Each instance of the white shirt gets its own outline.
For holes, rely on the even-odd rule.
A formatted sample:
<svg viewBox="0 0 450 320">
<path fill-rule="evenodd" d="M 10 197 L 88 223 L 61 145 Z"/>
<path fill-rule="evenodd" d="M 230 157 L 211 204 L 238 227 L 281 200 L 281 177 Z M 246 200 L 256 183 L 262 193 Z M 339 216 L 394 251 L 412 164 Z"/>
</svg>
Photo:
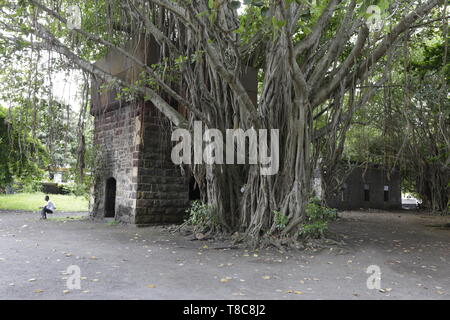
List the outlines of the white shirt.
<svg viewBox="0 0 450 320">
<path fill-rule="evenodd" d="M 46 208 L 54 212 L 56 209 L 54 205 L 51 201 L 48 201 L 46 205 Z"/>
</svg>

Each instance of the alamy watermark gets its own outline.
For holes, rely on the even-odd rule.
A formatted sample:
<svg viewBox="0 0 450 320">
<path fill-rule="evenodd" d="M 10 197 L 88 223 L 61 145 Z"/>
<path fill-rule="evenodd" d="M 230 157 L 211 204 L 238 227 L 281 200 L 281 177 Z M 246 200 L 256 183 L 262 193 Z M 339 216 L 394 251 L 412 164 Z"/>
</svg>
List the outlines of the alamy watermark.
<svg viewBox="0 0 450 320">
<path fill-rule="evenodd" d="M 81 290 L 81 270 L 79 266 L 75 265 L 72 265 L 67 268 L 66 273 L 70 275 L 67 277 L 66 286 L 69 290 Z"/>
<path fill-rule="evenodd" d="M 72 5 L 67 8 L 68 19 L 67 20 L 67 25 L 68 29 L 72 30 L 77 29 L 81 29 L 81 9 L 76 5 Z"/>
<path fill-rule="evenodd" d="M 370 265 L 366 270 L 367 275 L 368 274 L 372 274 L 367 278 L 366 284 L 367 288 L 371 290 L 375 289 L 380 290 L 381 288 L 381 269 L 379 266 L 375 265 Z"/>
<path fill-rule="evenodd" d="M 274 175 L 278 173 L 279 169 L 279 129 L 262 129 L 256 130 L 252 128 L 245 131 L 242 129 L 227 129 L 225 135 L 225 142 L 222 132 L 217 129 L 208 129 L 205 125 L 205 130 L 203 133 L 203 125 L 201 121 L 194 121 L 193 138 L 189 131 L 185 129 L 177 129 L 172 133 L 171 140 L 178 142 L 173 148 L 171 154 L 171 158 L 174 164 L 206 164 L 210 165 L 217 164 L 260 164 L 260 175 Z M 270 140 L 270 154 L 269 151 L 269 138 Z M 224 157 L 224 144 L 225 146 L 225 160 Z M 193 147 L 193 160 L 192 157 L 192 145 Z"/>
<path fill-rule="evenodd" d="M 383 28 L 382 11 L 380 7 L 376 5 L 371 5 L 367 8 L 366 13 L 370 15 L 367 19 L 366 22 L 367 27 L 371 30 L 369 31 L 375 32 L 379 31 Z"/>
</svg>

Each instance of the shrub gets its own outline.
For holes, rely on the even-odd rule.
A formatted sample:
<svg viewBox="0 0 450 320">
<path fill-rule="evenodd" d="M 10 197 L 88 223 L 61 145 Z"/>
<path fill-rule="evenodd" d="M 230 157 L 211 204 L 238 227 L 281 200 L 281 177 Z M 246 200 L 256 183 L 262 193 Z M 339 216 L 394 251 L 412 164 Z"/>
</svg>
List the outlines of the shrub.
<svg viewBox="0 0 450 320">
<path fill-rule="evenodd" d="M 191 207 L 185 211 L 189 214 L 188 215 L 187 223 L 194 226 L 199 227 L 203 227 L 212 226 L 216 224 L 216 219 L 213 211 L 211 206 L 200 201 L 196 200 L 191 203 Z"/>
<path fill-rule="evenodd" d="M 307 204 L 306 211 L 306 222 L 301 227 L 299 234 L 307 238 L 321 238 L 328 229 L 328 222 L 337 218 L 337 210 L 323 206 L 319 199 L 313 199 Z"/>
<path fill-rule="evenodd" d="M 20 192 L 25 193 L 43 192 L 43 187 L 41 182 L 39 181 L 26 181 L 21 187 Z"/>
<path fill-rule="evenodd" d="M 60 188 L 66 193 L 67 193 L 71 194 L 75 196 L 82 196 L 87 198 L 89 195 L 89 190 L 87 185 L 86 184 L 72 183 L 68 183 L 70 184 L 65 184 Z"/>
<path fill-rule="evenodd" d="M 277 229 L 280 230 L 284 229 L 287 225 L 289 221 L 288 217 L 281 212 L 279 211 L 273 211 L 274 215 L 274 222 Z"/>
</svg>

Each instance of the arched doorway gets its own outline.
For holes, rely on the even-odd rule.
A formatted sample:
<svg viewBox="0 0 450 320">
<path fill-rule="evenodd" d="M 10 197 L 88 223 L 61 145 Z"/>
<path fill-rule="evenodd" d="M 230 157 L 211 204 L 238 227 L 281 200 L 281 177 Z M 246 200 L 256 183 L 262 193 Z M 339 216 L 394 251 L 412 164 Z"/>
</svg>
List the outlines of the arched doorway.
<svg viewBox="0 0 450 320">
<path fill-rule="evenodd" d="M 116 190 L 116 179 L 115 179 L 111 177 L 106 180 L 105 197 L 105 217 L 115 217 L 115 210 Z"/>
</svg>

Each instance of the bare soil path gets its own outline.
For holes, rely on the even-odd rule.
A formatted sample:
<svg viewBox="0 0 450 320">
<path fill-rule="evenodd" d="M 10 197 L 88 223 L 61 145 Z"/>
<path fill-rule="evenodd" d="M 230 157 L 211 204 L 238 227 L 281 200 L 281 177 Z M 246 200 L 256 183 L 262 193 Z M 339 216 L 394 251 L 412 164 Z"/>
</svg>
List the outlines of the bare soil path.
<svg viewBox="0 0 450 320">
<path fill-rule="evenodd" d="M 242 249 L 219 249 L 231 244 L 215 241 L 193 241 L 179 234 L 172 234 L 162 227 L 139 228 L 75 218 L 86 213 L 56 214 L 52 220 L 40 221 L 37 213 L 23 212 L 0 212 L 0 299 L 450 299 L 450 230 L 438 227 L 450 222 L 450 218 L 404 211 L 398 212 L 342 212 L 339 220 L 331 224 L 331 231 L 345 238 L 346 245 L 342 248 L 330 248 L 320 251 L 293 251 L 281 253 L 274 249 L 254 251 Z M 66 290 L 67 268 L 72 265 L 79 266 L 81 271 L 81 290 Z M 381 290 L 367 288 L 367 267 L 377 265 L 381 271 Z"/>
</svg>

